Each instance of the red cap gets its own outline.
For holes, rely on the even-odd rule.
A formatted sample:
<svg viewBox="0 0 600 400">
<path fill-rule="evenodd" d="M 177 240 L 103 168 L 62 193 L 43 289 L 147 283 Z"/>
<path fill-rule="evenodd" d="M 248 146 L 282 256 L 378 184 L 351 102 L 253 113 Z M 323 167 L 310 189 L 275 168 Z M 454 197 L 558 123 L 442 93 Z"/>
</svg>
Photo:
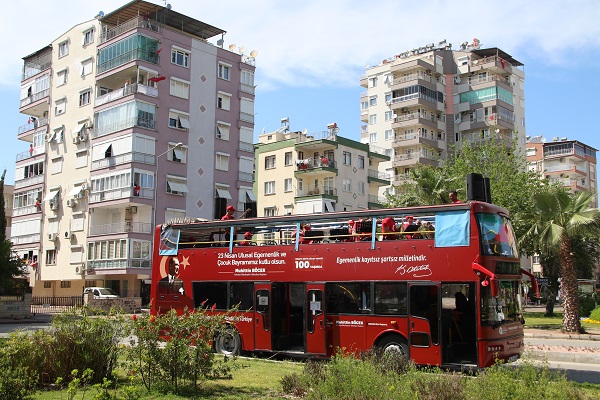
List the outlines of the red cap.
<svg viewBox="0 0 600 400">
<path fill-rule="evenodd" d="M 307 224 L 304 226 L 304 230 L 310 230 L 311 228 L 309 224 Z"/>
<path fill-rule="evenodd" d="M 414 219 L 414 217 L 410 215 L 405 217 L 407 218 L 405 219 Z"/>
<path fill-rule="evenodd" d="M 228 211 L 233 211 L 235 212 L 236 210 L 233 206 L 229 206 L 225 209 Z"/>
<path fill-rule="evenodd" d="M 245 238 L 251 238 L 253 236 L 251 232 L 245 232 L 244 235 Z"/>
<path fill-rule="evenodd" d="M 355 221 L 353 220 L 348 220 L 348 225 L 354 225 L 355 223 Z"/>
</svg>

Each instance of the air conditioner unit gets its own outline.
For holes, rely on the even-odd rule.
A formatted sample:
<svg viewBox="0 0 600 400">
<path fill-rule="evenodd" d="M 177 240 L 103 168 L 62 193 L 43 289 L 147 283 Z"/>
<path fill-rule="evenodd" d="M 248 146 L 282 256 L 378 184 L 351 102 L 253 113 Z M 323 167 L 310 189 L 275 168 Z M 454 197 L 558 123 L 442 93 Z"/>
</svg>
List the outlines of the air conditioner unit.
<svg viewBox="0 0 600 400">
<path fill-rule="evenodd" d="M 56 233 L 49 233 L 48 236 L 48 240 L 53 241 L 57 240 L 58 236 L 58 234 Z"/>
<path fill-rule="evenodd" d="M 73 236 L 72 232 L 70 231 L 65 231 L 64 235 L 65 239 L 71 239 Z"/>
<path fill-rule="evenodd" d="M 81 189 L 84 191 L 89 189 L 89 186 L 87 182 L 85 182 L 81 185 Z"/>
<path fill-rule="evenodd" d="M 49 204 L 50 209 L 55 211 L 59 209 L 59 205 L 57 200 L 52 200 L 54 201 L 50 201 Z"/>
<path fill-rule="evenodd" d="M 79 135 L 75 135 L 73 138 L 73 144 L 78 144 L 80 143 L 80 139 Z"/>
<path fill-rule="evenodd" d="M 130 207 L 130 211 L 133 215 L 133 213 L 137 213 L 137 208 L 138 210 L 137 206 L 132 206 Z"/>
<path fill-rule="evenodd" d="M 66 206 L 69 207 L 75 207 L 77 203 L 78 202 L 74 199 L 68 199 L 66 202 Z"/>
</svg>

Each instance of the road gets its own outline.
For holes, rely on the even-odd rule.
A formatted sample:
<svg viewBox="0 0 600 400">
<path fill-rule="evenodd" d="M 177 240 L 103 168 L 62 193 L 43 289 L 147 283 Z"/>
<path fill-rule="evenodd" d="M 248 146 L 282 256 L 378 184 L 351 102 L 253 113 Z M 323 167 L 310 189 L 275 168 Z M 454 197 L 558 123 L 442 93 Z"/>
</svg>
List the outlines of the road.
<svg viewBox="0 0 600 400">
<path fill-rule="evenodd" d="M 546 362 L 550 369 L 550 370 L 565 373 L 568 380 L 571 381 L 581 383 L 587 383 L 600 384 L 600 365 L 596 365 L 587 363 L 553 362 Z M 520 360 L 510 365 L 516 366 L 520 365 L 524 361 Z M 534 361 L 540 365 L 544 364 L 539 361 Z"/>
</svg>

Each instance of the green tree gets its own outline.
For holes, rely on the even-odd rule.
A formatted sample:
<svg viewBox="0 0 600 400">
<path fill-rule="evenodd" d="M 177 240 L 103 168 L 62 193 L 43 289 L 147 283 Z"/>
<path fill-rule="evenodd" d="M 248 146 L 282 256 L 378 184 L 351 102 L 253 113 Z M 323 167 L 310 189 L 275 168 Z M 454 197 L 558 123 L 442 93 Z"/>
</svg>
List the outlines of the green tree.
<svg viewBox="0 0 600 400">
<path fill-rule="evenodd" d="M 448 177 L 445 170 L 429 165 L 419 165 L 409 171 L 410 183 L 406 182 L 398 188 L 399 196 L 387 195 L 387 201 L 389 206 L 395 207 L 399 206 L 403 207 L 423 205 L 444 204 L 449 203 L 448 193 L 452 190 L 456 190 L 455 186 L 457 181 L 462 182 L 455 177 Z"/>
<path fill-rule="evenodd" d="M 563 328 L 568 332 L 576 332 L 580 330 L 580 324 L 577 293 L 577 278 L 575 246 L 576 242 L 586 237 L 600 237 L 600 210 L 589 207 L 595 196 L 590 192 L 580 192 L 572 194 L 563 188 L 552 187 L 532 195 L 534 211 L 522 220 L 531 226 L 522 239 L 532 239 L 537 250 L 544 254 L 558 253 L 560 264 L 560 272 L 562 279 L 562 290 L 564 309 Z"/>
<path fill-rule="evenodd" d="M 13 251 L 11 242 L 6 238 L 6 230 L 7 222 L 5 212 L 4 189 L 4 180 L 6 169 L 0 179 L 0 293 L 4 292 L 7 293 L 14 292 L 17 288 L 22 287 L 22 279 L 20 280 L 15 279 L 15 278 L 23 275 L 23 266 L 21 262 Z"/>
</svg>

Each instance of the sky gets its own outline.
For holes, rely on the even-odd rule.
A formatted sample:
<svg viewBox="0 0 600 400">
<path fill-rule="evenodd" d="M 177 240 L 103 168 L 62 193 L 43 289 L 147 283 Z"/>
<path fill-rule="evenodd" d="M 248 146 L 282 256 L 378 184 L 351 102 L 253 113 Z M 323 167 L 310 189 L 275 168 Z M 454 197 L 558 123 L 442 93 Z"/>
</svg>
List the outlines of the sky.
<svg viewBox="0 0 600 400">
<path fill-rule="evenodd" d="M 325 131 L 327 124 L 337 122 L 341 136 L 360 141 L 360 93 L 364 91 L 359 81 L 367 66 L 376 65 L 386 58 L 410 49 L 445 40 L 458 50 L 460 42 L 479 38 L 482 48 L 498 47 L 524 64 L 525 84 L 526 133 L 530 136 L 543 135 L 550 141 L 554 136 L 575 139 L 600 150 L 600 124 L 588 116 L 600 114 L 600 8 L 599 0 L 515 0 L 504 0 L 500 2 L 441 0 L 408 1 L 404 0 L 308 0 L 293 2 L 279 0 L 229 1 L 222 5 L 202 0 L 169 0 L 172 9 L 227 31 L 224 46 L 234 45 L 259 52 L 256 58 L 255 138 L 264 130 L 270 132 L 280 127 L 282 118 L 289 117 L 291 130 Z M 16 155 L 27 150 L 30 145 L 17 140 L 18 127 L 27 123 L 28 116 L 18 113 L 23 57 L 43 48 L 74 25 L 92 19 L 101 11 L 108 13 L 125 4 L 128 0 L 62 0 L 55 2 L 44 0 L 30 0 L 24 5 L 11 1 L 3 6 L 4 13 L 0 17 L 0 54 L 4 54 L 0 67 L 0 118 L 1 122 L 0 170 L 7 168 L 6 183 L 13 184 Z M 151 0 L 156 4 L 165 5 L 164 0 Z"/>
</svg>

